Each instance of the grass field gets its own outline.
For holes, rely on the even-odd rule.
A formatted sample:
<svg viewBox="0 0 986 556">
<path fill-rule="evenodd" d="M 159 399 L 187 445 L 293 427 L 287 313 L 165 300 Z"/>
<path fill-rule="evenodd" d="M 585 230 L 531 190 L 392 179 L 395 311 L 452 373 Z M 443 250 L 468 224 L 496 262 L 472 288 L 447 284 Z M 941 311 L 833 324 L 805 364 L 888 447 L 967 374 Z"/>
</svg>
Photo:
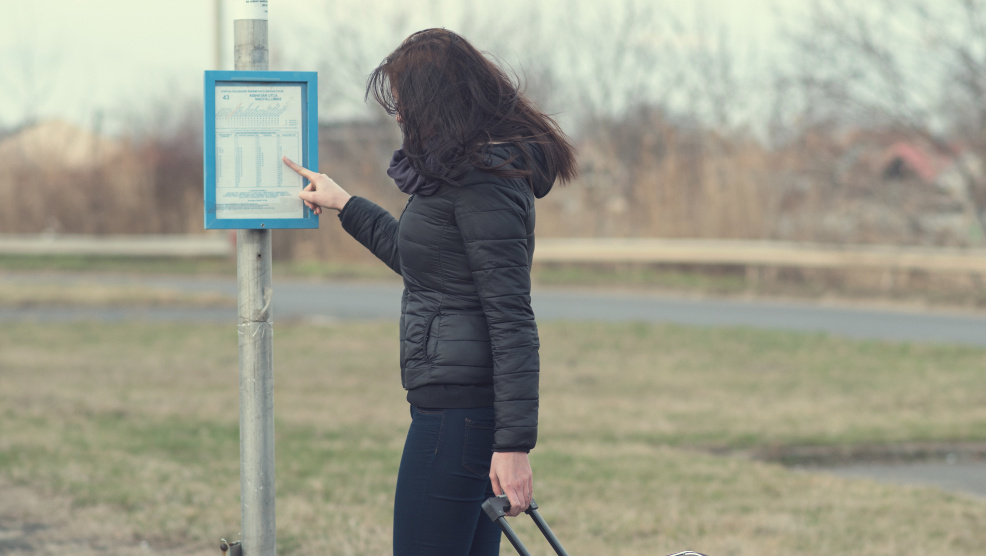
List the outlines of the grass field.
<svg viewBox="0 0 986 556">
<path fill-rule="evenodd" d="M 532 455 L 537 495 L 543 513 L 572 554 L 659 555 L 690 548 L 715 556 L 822 555 L 980 555 L 986 543 L 986 501 L 927 488 L 884 485 L 800 471 L 735 455 L 807 446 L 888 445 L 910 441 L 963 443 L 986 441 L 986 349 L 839 340 L 822 335 L 636 324 L 543 323 L 541 438 Z M 215 554 L 219 536 L 238 538 L 239 514 L 237 343 L 235 326 L 124 324 L 8 325 L 0 339 L 0 488 L 60 501 L 73 526 L 98 530 L 110 522 L 120 542 L 147 542 L 161 554 Z M 275 326 L 275 404 L 277 416 L 277 518 L 279 554 L 389 555 L 392 489 L 408 417 L 397 375 L 396 328 L 391 322 L 325 326 Z M 550 553 L 526 521 L 515 522 L 537 555 Z"/>
</svg>

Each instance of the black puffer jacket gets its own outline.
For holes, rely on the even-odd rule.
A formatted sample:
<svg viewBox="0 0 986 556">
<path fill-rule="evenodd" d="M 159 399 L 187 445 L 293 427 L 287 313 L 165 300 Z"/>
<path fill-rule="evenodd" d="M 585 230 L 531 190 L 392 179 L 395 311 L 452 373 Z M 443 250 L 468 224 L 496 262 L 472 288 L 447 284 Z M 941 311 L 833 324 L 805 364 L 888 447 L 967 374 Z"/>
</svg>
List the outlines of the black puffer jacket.
<svg viewBox="0 0 986 556">
<path fill-rule="evenodd" d="M 455 186 L 441 185 L 433 195 L 411 195 L 399 220 L 377 205 L 363 198 L 353 197 L 339 214 L 344 229 L 404 278 L 400 330 L 402 382 L 410 402 L 421 407 L 495 407 L 494 451 L 528 451 L 536 444 L 539 376 L 538 334 L 530 301 L 530 269 L 534 247 L 535 195 L 526 180 L 503 178 L 474 169 Z M 493 149 L 494 159 L 505 160 L 510 151 L 500 146 Z M 540 198 L 552 184 L 534 183 Z"/>
</svg>

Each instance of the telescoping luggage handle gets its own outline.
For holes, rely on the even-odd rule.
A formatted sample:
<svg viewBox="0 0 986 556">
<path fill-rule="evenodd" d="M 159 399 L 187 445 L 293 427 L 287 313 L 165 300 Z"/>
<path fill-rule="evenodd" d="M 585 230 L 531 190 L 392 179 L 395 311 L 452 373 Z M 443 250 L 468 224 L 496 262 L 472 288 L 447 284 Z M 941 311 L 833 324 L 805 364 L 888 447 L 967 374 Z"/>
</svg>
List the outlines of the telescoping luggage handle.
<svg viewBox="0 0 986 556">
<path fill-rule="evenodd" d="M 482 507 L 488 517 L 493 521 L 497 523 L 510 542 L 521 556 L 532 556 L 506 520 L 506 513 L 511 507 L 505 494 L 499 496 L 490 498 L 483 503 Z M 559 556 L 568 556 L 568 554 L 539 513 L 537 503 L 532 499 L 531 504 L 525 512 L 528 514 Z M 683 551 L 668 556 L 706 556 L 702 554 L 691 551 Z"/>
<path fill-rule="evenodd" d="M 510 525 L 506 522 L 506 513 L 510 508 L 510 504 L 505 494 L 496 497 L 492 497 L 485 501 L 482 506 L 485 512 L 490 519 L 498 524 L 513 546 L 521 556 L 531 556 Z M 540 514 L 536 502 L 532 499 L 531 503 L 525 512 L 530 515 L 539 529 L 559 556 L 569 556 Z"/>
</svg>

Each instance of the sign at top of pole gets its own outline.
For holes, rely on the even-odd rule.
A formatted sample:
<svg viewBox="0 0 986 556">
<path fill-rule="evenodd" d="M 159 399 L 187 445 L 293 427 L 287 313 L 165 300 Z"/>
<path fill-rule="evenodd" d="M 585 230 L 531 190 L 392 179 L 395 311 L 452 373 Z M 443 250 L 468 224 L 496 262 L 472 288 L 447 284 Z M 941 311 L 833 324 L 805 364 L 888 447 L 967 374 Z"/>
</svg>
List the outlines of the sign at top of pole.
<svg viewBox="0 0 986 556">
<path fill-rule="evenodd" d="M 318 168 L 317 74 L 313 72 L 233 71 L 206 71 L 204 105 L 204 204 L 206 229 L 318 228 L 318 218 L 301 200 L 298 194 L 306 185 L 306 181 L 283 164 L 282 157 L 286 157 L 306 167 Z"/>
<path fill-rule="evenodd" d="M 268 20 L 268 0 L 236 0 L 233 9 L 234 20 L 243 20 L 247 19 L 258 20 Z"/>
</svg>

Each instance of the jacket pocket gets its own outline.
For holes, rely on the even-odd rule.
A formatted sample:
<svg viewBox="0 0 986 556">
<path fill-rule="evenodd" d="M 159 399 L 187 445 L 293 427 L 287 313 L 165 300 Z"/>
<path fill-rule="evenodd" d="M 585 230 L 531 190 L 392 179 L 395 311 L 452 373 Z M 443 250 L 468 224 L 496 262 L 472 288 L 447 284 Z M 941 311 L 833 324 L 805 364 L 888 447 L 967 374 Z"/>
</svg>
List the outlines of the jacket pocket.
<svg viewBox="0 0 986 556">
<path fill-rule="evenodd" d="M 443 315 L 439 312 L 432 315 L 427 322 L 425 330 L 424 347 L 423 351 L 425 360 L 430 364 L 434 364 L 435 356 L 437 355 L 438 343 L 440 337 L 442 320 Z"/>
</svg>

